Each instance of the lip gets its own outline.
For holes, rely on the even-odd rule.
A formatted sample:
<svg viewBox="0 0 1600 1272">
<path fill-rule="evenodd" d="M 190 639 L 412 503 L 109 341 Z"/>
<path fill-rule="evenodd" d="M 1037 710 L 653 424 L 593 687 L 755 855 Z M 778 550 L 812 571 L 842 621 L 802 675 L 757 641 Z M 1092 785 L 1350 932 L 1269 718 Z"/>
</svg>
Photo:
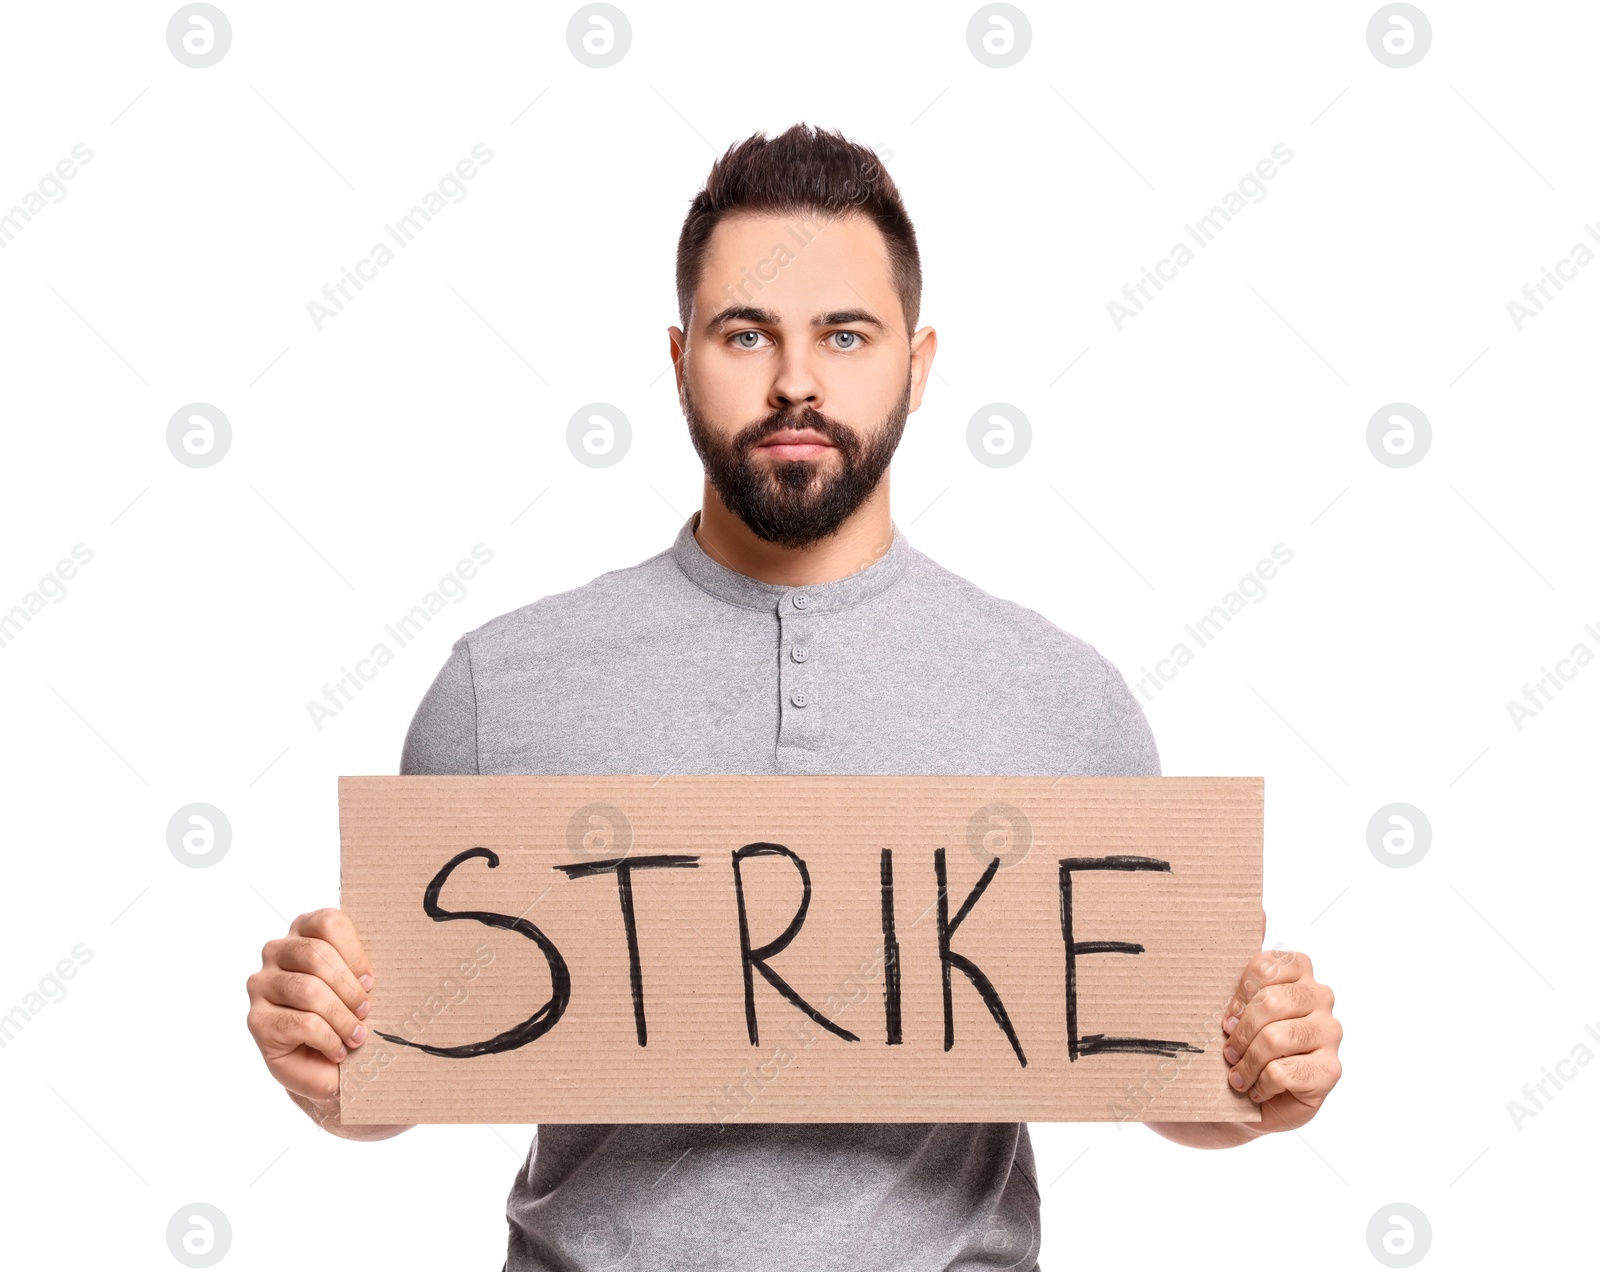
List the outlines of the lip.
<svg viewBox="0 0 1600 1272">
<path fill-rule="evenodd" d="M 757 448 L 773 458 L 781 460 L 813 460 L 835 447 L 826 438 L 811 429 L 783 429 L 760 441 Z"/>
</svg>

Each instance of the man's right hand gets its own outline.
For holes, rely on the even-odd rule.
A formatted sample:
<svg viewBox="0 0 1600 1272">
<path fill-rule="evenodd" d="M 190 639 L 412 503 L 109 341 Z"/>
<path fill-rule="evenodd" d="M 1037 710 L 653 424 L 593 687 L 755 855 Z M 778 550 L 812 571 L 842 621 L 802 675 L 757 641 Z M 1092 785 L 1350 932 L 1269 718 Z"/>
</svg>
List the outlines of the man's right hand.
<svg viewBox="0 0 1600 1272">
<path fill-rule="evenodd" d="M 269 941 L 262 949 L 262 968 L 246 980 L 249 999 L 248 1026 L 271 1074 L 307 1112 L 328 1130 L 366 1139 L 397 1133 L 403 1127 L 339 1129 L 339 1062 L 370 1035 L 363 1021 L 371 1007 L 367 995 L 373 983 L 372 970 L 350 919 L 340 910 L 328 907 L 296 917 L 286 937 Z"/>
</svg>

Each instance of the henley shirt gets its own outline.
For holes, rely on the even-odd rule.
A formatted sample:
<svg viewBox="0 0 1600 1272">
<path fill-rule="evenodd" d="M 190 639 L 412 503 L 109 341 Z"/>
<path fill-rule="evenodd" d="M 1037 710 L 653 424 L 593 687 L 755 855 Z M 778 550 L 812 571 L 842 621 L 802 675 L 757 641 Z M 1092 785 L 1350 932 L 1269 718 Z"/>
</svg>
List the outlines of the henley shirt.
<svg viewBox="0 0 1600 1272">
<path fill-rule="evenodd" d="M 790 587 L 758 581 L 713 561 L 695 539 L 696 513 L 662 554 L 495 618 L 461 637 L 419 706 L 404 742 L 403 774 L 604 774 L 1159 775 L 1159 758 L 1148 724 L 1118 671 L 1093 648 L 1019 605 L 993 597 L 912 548 L 896 526 L 888 552 L 864 569 L 834 582 Z M 1038 1268 L 1040 1197 L 1026 1124 L 729 1124 L 723 1125 L 543 1125 L 508 1195 L 508 1272 L 626 1269 L 808 1270 Z"/>
</svg>

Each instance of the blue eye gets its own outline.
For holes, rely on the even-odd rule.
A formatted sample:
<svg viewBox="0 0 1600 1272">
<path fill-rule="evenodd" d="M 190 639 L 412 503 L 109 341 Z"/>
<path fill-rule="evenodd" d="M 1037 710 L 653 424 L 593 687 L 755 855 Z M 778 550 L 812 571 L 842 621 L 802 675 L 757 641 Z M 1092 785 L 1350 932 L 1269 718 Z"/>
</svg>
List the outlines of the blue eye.
<svg viewBox="0 0 1600 1272">
<path fill-rule="evenodd" d="M 732 338 L 738 348 L 751 349 L 758 347 L 756 343 L 743 343 L 745 337 L 751 337 L 758 341 L 762 338 L 762 333 L 752 330 L 747 330 L 735 334 Z"/>
<path fill-rule="evenodd" d="M 851 342 L 840 346 L 835 346 L 843 349 L 852 349 L 858 346 L 861 340 L 860 333 L 849 331 L 840 331 L 831 334 L 835 337 L 843 338 Z"/>
</svg>

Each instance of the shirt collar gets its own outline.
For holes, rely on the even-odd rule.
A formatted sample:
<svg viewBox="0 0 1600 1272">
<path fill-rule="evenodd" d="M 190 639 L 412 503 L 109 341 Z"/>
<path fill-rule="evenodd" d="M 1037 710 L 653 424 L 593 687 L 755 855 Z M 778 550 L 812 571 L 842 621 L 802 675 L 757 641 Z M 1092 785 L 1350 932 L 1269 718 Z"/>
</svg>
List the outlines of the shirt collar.
<svg viewBox="0 0 1600 1272">
<path fill-rule="evenodd" d="M 892 526 L 892 542 L 884 555 L 851 575 L 829 582 L 795 587 L 763 582 L 727 567 L 709 556 L 694 537 L 700 515 L 697 510 L 683 525 L 670 551 L 673 559 L 691 581 L 713 597 L 738 606 L 796 617 L 844 611 L 889 589 L 904 573 L 911 550 L 898 526 Z"/>
</svg>

